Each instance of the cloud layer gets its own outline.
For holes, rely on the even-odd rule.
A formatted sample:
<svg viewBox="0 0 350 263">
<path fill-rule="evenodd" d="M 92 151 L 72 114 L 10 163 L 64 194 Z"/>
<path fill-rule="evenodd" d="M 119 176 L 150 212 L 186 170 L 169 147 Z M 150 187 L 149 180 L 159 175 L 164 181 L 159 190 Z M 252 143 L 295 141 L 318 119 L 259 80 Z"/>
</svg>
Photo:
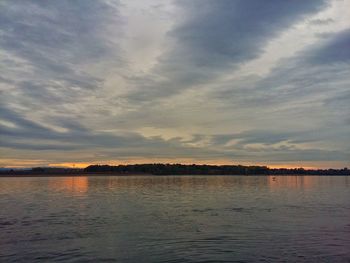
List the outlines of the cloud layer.
<svg viewBox="0 0 350 263">
<path fill-rule="evenodd" d="M 319 0 L 301 1 L 231 1 L 227 0 L 163 1 L 51 1 L 47 3 L 32 1 L 1 1 L 0 6 L 0 104 L 0 136 L 1 166 L 54 165 L 77 162 L 88 163 L 153 161 L 228 163 L 253 163 L 284 166 L 341 167 L 350 165 L 350 76 L 350 20 L 346 11 L 350 6 L 348 2 Z"/>
</svg>

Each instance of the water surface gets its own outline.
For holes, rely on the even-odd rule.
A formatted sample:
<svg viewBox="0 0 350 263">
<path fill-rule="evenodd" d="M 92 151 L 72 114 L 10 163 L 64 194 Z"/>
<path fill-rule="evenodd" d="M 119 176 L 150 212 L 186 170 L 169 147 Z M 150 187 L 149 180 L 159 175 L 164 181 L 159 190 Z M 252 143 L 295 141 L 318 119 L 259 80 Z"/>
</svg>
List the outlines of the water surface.
<svg viewBox="0 0 350 263">
<path fill-rule="evenodd" d="M 350 262 L 350 178 L 333 176 L 280 176 L 274 177 L 236 176 L 127 176 L 115 177 L 102 176 L 98 177 L 64 177 L 0 178 L 0 262 L 59 262 L 236 262 L 274 261 L 323 262 Z"/>
</svg>

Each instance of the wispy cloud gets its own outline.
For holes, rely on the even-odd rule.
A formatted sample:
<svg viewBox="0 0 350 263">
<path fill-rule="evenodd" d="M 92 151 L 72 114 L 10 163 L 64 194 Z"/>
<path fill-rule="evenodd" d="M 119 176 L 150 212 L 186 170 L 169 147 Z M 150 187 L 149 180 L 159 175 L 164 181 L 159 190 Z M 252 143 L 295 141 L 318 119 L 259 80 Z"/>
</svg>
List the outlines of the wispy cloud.
<svg viewBox="0 0 350 263">
<path fill-rule="evenodd" d="M 25 1 L 0 2 L 0 120 L 2 165 L 33 163 L 39 164 L 125 160 L 187 160 L 212 162 L 273 163 L 297 163 L 309 162 L 316 166 L 331 162 L 338 166 L 349 166 L 350 154 L 349 133 L 350 95 L 349 90 L 350 52 L 350 20 L 346 11 L 350 7 L 347 2 L 319 0 L 301 1 L 234 1 L 224 0 L 166 1 L 154 0 L 146 2 L 132 1 Z"/>
</svg>

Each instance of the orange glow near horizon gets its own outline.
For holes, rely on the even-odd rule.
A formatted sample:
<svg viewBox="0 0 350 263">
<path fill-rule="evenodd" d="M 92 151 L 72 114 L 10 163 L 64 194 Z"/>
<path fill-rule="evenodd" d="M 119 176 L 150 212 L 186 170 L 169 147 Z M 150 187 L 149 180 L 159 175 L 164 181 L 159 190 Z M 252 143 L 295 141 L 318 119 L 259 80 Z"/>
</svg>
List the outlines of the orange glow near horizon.
<svg viewBox="0 0 350 263">
<path fill-rule="evenodd" d="M 266 166 L 270 168 L 290 168 L 318 169 L 339 168 L 343 168 L 350 165 L 345 164 L 341 162 L 333 162 L 329 161 L 323 162 L 297 162 L 275 163 L 271 162 L 270 164 L 259 162 L 246 162 L 242 161 L 232 162 L 232 160 L 223 159 L 221 160 L 199 160 L 188 158 L 178 158 L 174 159 L 162 158 L 154 158 L 150 159 L 142 158 L 132 158 L 134 159 L 122 160 L 109 160 L 89 162 L 66 162 L 48 163 L 43 160 L 33 160 L 11 159 L 4 159 L 0 160 L 0 167 L 9 168 L 16 168 L 45 167 L 79 168 L 84 168 L 90 165 L 102 164 L 113 165 L 142 164 L 149 163 L 168 163 L 173 164 L 177 163 L 186 164 L 194 164 L 225 165 L 236 165 L 259 166 Z"/>
<path fill-rule="evenodd" d="M 71 168 L 84 168 L 90 165 L 91 165 L 91 163 L 85 162 L 80 162 L 74 163 L 66 162 L 64 163 L 54 163 L 47 165 L 50 167 L 54 167 Z"/>
<path fill-rule="evenodd" d="M 311 169 L 332 169 L 330 168 L 341 169 L 345 166 L 336 162 L 324 162 L 320 163 L 308 162 L 282 163 L 273 163 L 269 164 L 258 162 L 233 162 L 229 160 L 206 160 L 184 159 L 154 159 L 140 159 L 118 160 L 110 160 L 95 162 L 88 162 L 66 163 L 61 163 L 49 164 L 50 167 L 55 167 L 78 168 L 84 168 L 90 165 L 119 165 L 140 164 L 157 163 L 182 164 L 215 165 L 234 165 L 257 166 L 266 166 L 270 168 L 283 168 L 292 169 L 296 168 Z"/>
</svg>

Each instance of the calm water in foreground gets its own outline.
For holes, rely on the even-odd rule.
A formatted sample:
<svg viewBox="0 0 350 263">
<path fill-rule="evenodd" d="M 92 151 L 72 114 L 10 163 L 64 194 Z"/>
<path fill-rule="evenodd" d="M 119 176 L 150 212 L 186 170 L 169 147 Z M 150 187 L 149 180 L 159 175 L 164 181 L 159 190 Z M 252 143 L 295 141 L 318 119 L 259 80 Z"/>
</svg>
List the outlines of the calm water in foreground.
<svg viewBox="0 0 350 263">
<path fill-rule="evenodd" d="M 350 262 L 350 177 L 283 176 L 275 177 L 219 176 L 144 176 L 112 177 L 102 177 L 0 178 L 0 262 L 53 262 L 57 261 L 74 262 L 233 262 L 277 261 L 306 262 Z"/>
</svg>

